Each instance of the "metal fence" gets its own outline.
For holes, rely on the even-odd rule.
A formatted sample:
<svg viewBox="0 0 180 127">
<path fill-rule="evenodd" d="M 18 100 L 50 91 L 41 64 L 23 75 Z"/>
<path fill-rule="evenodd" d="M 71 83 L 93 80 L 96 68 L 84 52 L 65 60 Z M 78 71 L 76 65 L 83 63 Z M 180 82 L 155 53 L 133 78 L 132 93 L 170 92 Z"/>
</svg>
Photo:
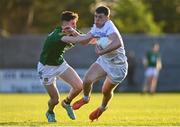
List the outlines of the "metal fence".
<svg viewBox="0 0 180 127">
<path fill-rule="evenodd" d="M 142 59 L 146 51 L 150 49 L 151 45 L 155 42 L 159 42 L 160 46 L 160 50 L 162 59 L 163 67 L 162 71 L 160 73 L 158 84 L 158 91 L 180 91 L 180 77 L 179 79 L 180 71 L 180 49 L 179 51 L 180 45 L 180 35 L 164 35 L 158 36 L 136 35 L 123 35 L 124 44 L 125 44 L 126 53 L 133 51 L 135 54 L 135 58 L 137 62 L 136 72 L 134 77 L 137 84 L 135 85 L 128 86 L 126 80 L 116 89 L 119 91 L 137 91 L 141 90 L 142 85 L 144 78 L 144 69 L 142 63 Z M 36 69 L 36 65 L 38 61 L 42 46 L 45 39 L 46 35 L 17 35 L 7 38 L 0 38 L 0 70 L 13 69 Z M 65 57 L 66 61 L 73 67 L 76 69 L 82 69 L 86 70 L 95 61 L 98 56 L 96 55 L 94 50 L 94 46 L 87 46 L 78 45 L 66 52 Z M 95 90 L 100 90 L 101 86 L 96 84 Z M 0 86 L 4 83 L 0 82 Z M 98 82 L 99 84 L 102 82 Z"/>
</svg>

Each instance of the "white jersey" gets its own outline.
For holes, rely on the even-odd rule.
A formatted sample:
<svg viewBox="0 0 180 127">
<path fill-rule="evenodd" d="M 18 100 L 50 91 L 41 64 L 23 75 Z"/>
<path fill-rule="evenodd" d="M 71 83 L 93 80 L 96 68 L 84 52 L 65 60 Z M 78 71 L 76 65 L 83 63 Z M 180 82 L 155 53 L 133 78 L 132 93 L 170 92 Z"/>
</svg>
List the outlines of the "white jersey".
<svg viewBox="0 0 180 127">
<path fill-rule="evenodd" d="M 102 28 L 97 28 L 95 24 L 93 26 L 90 31 L 90 32 L 93 36 L 100 37 L 108 37 L 110 34 L 115 33 L 116 33 L 121 41 L 122 45 L 121 43 L 121 47 L 113 51 L 112 51 L 109 53 L 102 55 L 101 57 L 105 60 L 117 63 L 122 63 L 126 61 L 127 59 L 127 57 L 125 55 L 125 51 L 123 41 L 121 36 L 118 30 L 111 20 L 108 20 L 108 22 L 107 20 Z"/>
</svg>

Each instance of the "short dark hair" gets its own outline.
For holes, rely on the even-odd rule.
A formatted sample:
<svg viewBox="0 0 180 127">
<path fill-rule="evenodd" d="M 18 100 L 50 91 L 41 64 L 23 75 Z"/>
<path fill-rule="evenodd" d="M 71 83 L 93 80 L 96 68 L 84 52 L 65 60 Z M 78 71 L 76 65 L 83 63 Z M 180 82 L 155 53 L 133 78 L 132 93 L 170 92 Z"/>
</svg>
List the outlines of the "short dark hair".
<svg viewBox="0 0 180 127">
<path fill-rule="evenodd" d="M 63 11 L 61 15 L 61 21 L 69 21 L 74 19 L 78 20 L 78 14 L 70 11 Z"/>
<path fill-rule="evenodd" d="M 98 13 L 102 13 L 107 16 L 111 15 L 110 14 L 110 9 L 106 6 L 100 6 L 96 8 L 95 12 Z"/>
</svg>

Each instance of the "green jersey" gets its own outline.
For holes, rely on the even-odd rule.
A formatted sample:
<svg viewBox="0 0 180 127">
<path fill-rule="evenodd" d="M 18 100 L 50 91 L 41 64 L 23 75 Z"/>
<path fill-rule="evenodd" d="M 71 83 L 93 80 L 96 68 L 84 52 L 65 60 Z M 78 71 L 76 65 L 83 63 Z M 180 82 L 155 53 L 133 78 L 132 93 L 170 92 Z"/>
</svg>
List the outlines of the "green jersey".
<svg viewBox="0 0 180 127">
<path fill-rule="evenodd" d="M 40 56 L 40 62 L 45 65 L 49 65 L 56 66 L 62 64 L 64 62 L 64 58 L 63 56 L 66 50 L 67 50 L 73 46 L 72 44 L 69 44 L 62 41 L 61 40 L 62 37 L 66 35 L 63 33 L 62 32 L 62 28 L 58 27 L 56 27 L 47 37 L 44 44 L 43 49 Z"/>
<path fill-rule="evenodd" d="M 159 52 L 155 52 L 149 51 L 148 53 L 147 51 L 146 58 L 147 56 L 148 66 L 151 67 L 156 67 L 157 63 L 157 61 L 160 57 L 160 53 Z"/>
</svg>

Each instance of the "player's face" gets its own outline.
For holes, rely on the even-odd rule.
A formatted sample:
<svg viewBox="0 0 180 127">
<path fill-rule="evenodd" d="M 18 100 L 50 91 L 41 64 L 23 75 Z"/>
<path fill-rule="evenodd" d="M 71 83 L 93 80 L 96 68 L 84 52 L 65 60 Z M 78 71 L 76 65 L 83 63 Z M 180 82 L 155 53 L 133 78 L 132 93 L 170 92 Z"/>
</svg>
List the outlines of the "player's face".
<svg viewBox="0 0 180 127">
<path fill-rule="evenodd" d="M 77 20 L 75 19 L 73 19 L 69 21 L 63 21 L 63 26 L 61 27 L 65 27 L 69 26 L 75 29 L 76 29 L 77 24 L 76 26 L 77 22 Z"/>
<path fill-rule="evenodd" d="M 108 20 L 108 16 L 107 16 L 102 13 L 95 13 L 94 18 L 94 23 L 96 26 L 96 27 L 100 28 L 104 26 L 104 23 Z"/>
<path fill-rule="evenodd" d="M 159 50 L 159 45 L 157 44 L 155 44 L 153 48 L 153 51 L 156 52 Z"/>
</svg>

